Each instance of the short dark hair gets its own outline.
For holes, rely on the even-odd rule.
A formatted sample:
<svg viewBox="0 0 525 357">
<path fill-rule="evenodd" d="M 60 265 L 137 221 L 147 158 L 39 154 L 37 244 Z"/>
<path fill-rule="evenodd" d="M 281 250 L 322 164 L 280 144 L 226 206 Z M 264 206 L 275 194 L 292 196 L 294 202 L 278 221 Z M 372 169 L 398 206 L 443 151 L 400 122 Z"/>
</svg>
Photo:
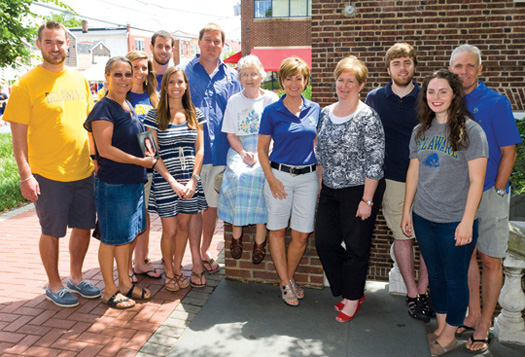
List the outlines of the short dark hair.
<svg viewBox="0 0 525 357">
<path fill-rule="evenodd" d="M 38 40 L 41 41 L 42 37 L 42 33 L 45 27 L 46 28 L 50 30 L 57 30 L 61 29 L 64 31 L 66 40 L 68 39 L 68 36 L 66 28 L 61 23 L 53 21 L 48 21 L 40 26 L 38 30 Z"/>
<path fill-rule="evenodd" d="M 171 33 L 168 32 L 163 30 L 161 30 L 154 33 L 151 39 L 151 43 L 154 47 L 155 45 L 156 37 L 167 38 L 171 39 L 172 43 L 172 47 L 174 46 L 175 42 L 175 40 Z"/>
</svg>

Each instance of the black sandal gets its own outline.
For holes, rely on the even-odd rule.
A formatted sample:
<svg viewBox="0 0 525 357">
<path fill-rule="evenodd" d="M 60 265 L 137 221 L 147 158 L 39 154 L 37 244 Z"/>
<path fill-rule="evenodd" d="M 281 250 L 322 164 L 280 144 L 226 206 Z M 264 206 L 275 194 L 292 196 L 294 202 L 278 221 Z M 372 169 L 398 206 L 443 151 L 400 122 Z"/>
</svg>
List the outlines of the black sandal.
<svg viewBox="0 0 525 357">
<path fill-rule="evenodd" d="M 138 299 L 147 300 L 151 299 L 151 294 L 150 296 L 146 298 L 145 296 L 146 292 L 146 289 L 144 288 L 139 287 L 134 283 L 133 282 L 132 286 L 126 294 L 125 296 L 132 299 Z M 133 296 L 133 291 L 135 287 L 139 288 L 141 291 L 141 295 L 137 295 Z"/>
<path fill-rule="evenodd" d="M 122 310 L 134 307 L 135 303 L 133 305 L 127 306 L 119 306 L 119 304 L 125 302 L 131 301 L 135 302 L 133 300 L 127 297 L 123 298 L 117 300 L 116 298 L 120 291 L 118 291 L 112 295 L 108 300 L 104 300 L 104 298 L 101 299 L 103 303 L 107 304 L 109 307 L 117 309 L 122 309 Z"/>
</svg>

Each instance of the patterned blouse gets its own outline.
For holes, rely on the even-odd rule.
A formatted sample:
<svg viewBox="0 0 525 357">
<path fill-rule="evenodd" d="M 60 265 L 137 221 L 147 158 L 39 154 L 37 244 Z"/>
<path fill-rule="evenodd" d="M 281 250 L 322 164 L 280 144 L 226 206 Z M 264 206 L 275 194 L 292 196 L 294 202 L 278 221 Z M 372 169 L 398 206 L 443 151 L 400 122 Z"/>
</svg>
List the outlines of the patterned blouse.
<svg viewBox="0 0 525 357">
<path fill-rule="evenodd" d="M 385 144 L 383 128 L 378 114 L 366 104 L 360 102 L 356 111 L 347 118 L 334 117 L 332 113 L 335 103 L 323 109 L 319 120 L 316 150 L 317 164 L 323 166 L 322 179 L 323 184 L 333 189 L 338 189 L 356 186 L 365 185 L 365 178 L 380 180 L 383 176 L 383 167 Z"/>
</svg>

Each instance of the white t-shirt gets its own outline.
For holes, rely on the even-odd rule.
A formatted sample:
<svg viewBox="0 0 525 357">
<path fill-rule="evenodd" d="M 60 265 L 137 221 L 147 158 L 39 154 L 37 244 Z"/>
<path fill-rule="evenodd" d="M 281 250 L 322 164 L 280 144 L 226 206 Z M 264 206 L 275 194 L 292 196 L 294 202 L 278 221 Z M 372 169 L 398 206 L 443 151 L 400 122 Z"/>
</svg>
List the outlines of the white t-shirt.
<svg viewBox="0 0 525 357">
<path fill-rule="evenodd" d="M 239 136 L 258 134 L 259 132 L 260 119 L 265 107 L 277 101 L 278 97 L 274 92 L 263 90 L 264 93 L 257 98 L 254 99 L 246 98 L 242 92 L 237 93 L 230 97 L 228 101 L 223 120 L 222 132 L 235 134 Z"/>
</svg>

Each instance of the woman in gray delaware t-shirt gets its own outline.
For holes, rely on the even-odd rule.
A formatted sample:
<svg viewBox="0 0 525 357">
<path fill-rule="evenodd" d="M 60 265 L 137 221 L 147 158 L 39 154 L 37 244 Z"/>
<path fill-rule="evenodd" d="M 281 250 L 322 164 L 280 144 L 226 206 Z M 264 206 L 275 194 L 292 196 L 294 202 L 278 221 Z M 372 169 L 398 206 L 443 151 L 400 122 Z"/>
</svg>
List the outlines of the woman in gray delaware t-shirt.
<svg viewBox="0 0 525 357">
<path fill-rule="evenodd" d="M 447 70 L 440 70 L 427 77 L 422 86 L 418 107 L 420 124 L 414 128 L 409 146 L 410 152 L 410 164 L 407 174 L 405 198 L 401 226 L 407 236 L 411 236 L 413 227 L 429 273 L 430 290 L 438 324 L 437 329 L 428 335 L 429 347 L 432 355 L 440 355 L 458 347 L 455 335 L 457 329 L 463 322 L 469 298 L 468 283 L 468 266 L 477 238 L 477 227 L 476 212 L 482 193 L 488 154 L 488 145 L 483 129 L 471 119 L 465 104 L 462 85 L 457 75 Z"/>
</svg>

